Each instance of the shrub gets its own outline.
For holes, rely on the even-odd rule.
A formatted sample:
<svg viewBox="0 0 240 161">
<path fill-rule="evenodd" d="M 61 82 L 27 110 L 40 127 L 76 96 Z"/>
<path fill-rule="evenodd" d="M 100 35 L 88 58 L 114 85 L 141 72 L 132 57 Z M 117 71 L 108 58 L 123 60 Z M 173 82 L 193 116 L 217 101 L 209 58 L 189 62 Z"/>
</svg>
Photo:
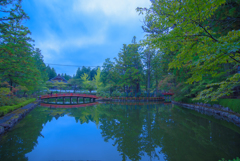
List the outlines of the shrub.
<svg viewBox="0 0 240 161">
<path fill-rule="evenodd" d="M 221 160 L 218 161 L 240 161 L 240 158 L 236 157 L 238 158 L 231 160 L 225 160 L 224 158 Z"/>
<path fill-rule="evenodd" d="M 10 106 L 4 106 L 0 107 L 0 116 L 3 116 L 12 111 L 19 108 L 24 106 L 37 100 L 35 98 L 31 98 L 33 99 L 30 99 L 26 101 L 20 103 L 16 105 Z"/>
<path fill-rule="evenodd" d="M 121 96 L 121 93 L 118 91 L 114 91 L 112 94 L 113 97 L 117 97 Z"/>
</svg>

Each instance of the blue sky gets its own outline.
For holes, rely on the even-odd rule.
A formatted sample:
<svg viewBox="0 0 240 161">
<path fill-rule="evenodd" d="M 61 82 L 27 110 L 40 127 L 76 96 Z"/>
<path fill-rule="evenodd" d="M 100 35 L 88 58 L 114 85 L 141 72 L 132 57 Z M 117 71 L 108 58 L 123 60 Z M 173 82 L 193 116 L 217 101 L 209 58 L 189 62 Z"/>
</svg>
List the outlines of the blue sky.
<svg viewBox="0 0 240 161">
<path fill-rule="evenodd" d="M 74 65 L 83 66 L 95 66 L 102 65 L 106 58 L 112 58 L 116 57 L 122 45 L 131 43 L 132 37 L 136 36 L 138 41 L 144 38 L 145 34 L 141 28 L 143 17 L 138 15 L 136 11 L 137 7 L 150 7 L 150 0 L 23 0 L 23 7 L 25 11 L 31 18 L 24 24 L 29 28 L 32 33 L 31 37 L 35 40 L 35 47 L 41 49 L 45 63 Z M 51 66 L 56 69 L 57 73 L 66 73 L 71 75 L 75 74 L 77 67 L 73 67 Z"/>
</svg>

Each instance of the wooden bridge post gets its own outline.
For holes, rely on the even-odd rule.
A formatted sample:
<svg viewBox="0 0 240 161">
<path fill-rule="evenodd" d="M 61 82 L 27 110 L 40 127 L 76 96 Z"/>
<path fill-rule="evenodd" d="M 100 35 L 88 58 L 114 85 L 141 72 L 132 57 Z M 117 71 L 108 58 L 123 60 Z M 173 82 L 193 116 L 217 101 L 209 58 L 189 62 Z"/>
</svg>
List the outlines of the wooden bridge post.
<svg viewBox="0 0 240 161">
<path fill-rule="evenodd" d="M 55 103 L 57 103 L 57 98 L 55 98 Z"/>
<path fill-rule="evenodd" d="M 83 96 L 83 102 L 85 102 L 85 98 Z"/>
<path fill-rule="evenodd" d="M 72 104 L 72 97 L 70 97 L 70 104 Z"/>
<path fill-rule="evenodd" d="M 79 97 L 77 97 L 77 104 L 79 104 Z"/>
<path fill-rule="evenodd" d="M 93 98 L 93 102 L 95 102 L 95 98 Z"/>
<path fill-rule="evenodd" d="M 65 97 L 63 97 L 63 104 L 65 104 Z"/>
</svg>

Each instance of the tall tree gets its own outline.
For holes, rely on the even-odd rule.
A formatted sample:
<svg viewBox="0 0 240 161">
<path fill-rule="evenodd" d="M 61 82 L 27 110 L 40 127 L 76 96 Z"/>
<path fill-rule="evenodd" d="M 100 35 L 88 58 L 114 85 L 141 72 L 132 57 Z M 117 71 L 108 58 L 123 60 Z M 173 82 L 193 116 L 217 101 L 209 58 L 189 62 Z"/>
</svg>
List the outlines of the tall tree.
<svg viewBox="0 0 240 161">
<path fill-rule="evenodd" d="M 233 92 L 233 88 L 239 85 L 240 74 L 236 73 L 236 66 L 238 66 L 240 62 L 240 56 L 239 47 L 240 43 L 239 39 L 240 35 L 239 27 L 239 22 L 236 22 L 239 13 L 233 14 L 235 10 L 239 8 L 240 4 L 239 1 L 230 1 L 220 0 L 206 1 L 208 0 L 200 1 L 187 0 L 183 2 L 176 0 L 172 1 L 166 0 L 159 0 L 155 1 L 151 1 L 153 5 L 148 9 L 138 9 L 142 14 L 145 10 L 145 24 L 144 28 L 148 33 L 148 37 L 145 41 L 146 44 L 150 43 L 172 58 L 169 62 L 170 69 L 177 71 L 176 74 L 180 72 L 182 68 L 184 72 L 188 77 L 184 81 L 189 84 L 194 84 L 195 89 L 198 88 L 198 92 L 194 93 L 197 95 L 196 99 L 202 99 L 206 101 L 211 100 L 213 101 L 222 96 L 231 94 Z M 217 28 L 220 23 L 222 27 Z"/>
<path fill-rule="evenodd" d="M 126 45 L 124 43 L 123 47 L 124 48 L 120 50 L 122 51 L 118 54 L 118 58 L 119 59 L 115 58 L 116 64 L 117 62 L 116 67 L 117 69 L 122 72 L 122 82 L 121 84 L 122 86 L 135 87 L 135 93 L 138 93 L 140 90 L 140 83 L 142 80 L 142 64 L 140 54 L 138 50 L 140 45 L 136 43 L 136 37 L 133 37 L 132 44 Z"/>
<path fill-rule="evenodd" d="M 0 52 L 1 56 L 0 61 L 0 69 L 1 77 L 9 81 L 11 86 L 16 85 L 28 86 L 29 88 L 33 89 L 37 84 L 36 82 L 41 79 L 40 75 L 41 75 L 35 64 L 33 56 L 33 48 L 31 44 L 29 43 L 33 41 L 30 37 L 27 36 L 31 33 L 30 32 L 27 27 L 24 27 L 19 19 L 15 20 L 10 20 L 8 26 L 2 27 L 0 29 L 2 40 L 0 46 Z"/>
</svg>

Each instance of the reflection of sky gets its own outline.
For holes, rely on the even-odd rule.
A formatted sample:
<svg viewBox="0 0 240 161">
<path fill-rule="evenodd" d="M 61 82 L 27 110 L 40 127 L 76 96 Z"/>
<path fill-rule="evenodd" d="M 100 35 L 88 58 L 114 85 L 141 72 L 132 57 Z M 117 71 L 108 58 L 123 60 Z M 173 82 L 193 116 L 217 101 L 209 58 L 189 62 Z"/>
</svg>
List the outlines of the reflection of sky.
<svg viewBox="0 0 240 161">
<path fill-rule="evenodd" d="M 101 130 L 97 128 L 95 123 L 91 122 L 82 124 L 76 122 L 74 118 L 66 115 L 63 117 L 58 118 L 58 120 L 54 119 L 46 124 L 43 129 L 41 133 L 45 138 L 39 137 L 38 140 L 38 145 L 34 148 L 32 152 L 25 155 L 28 157 L 29 161 L 59 160 L 92 160 L 121 161 L 122 158 L 117 150 L 117 145 L 113 146 L 114 141 L 110 139 L 108 142 L 104 142 L 101 134 Z M 145 154 L 145 158 L 143 155 L 142 160 L 151 160 Z M 156 149 L 156 153 L 160 151 L 160 149 Z M 163 158 L 159 159 L 163 161 Z"/>
</svg>

